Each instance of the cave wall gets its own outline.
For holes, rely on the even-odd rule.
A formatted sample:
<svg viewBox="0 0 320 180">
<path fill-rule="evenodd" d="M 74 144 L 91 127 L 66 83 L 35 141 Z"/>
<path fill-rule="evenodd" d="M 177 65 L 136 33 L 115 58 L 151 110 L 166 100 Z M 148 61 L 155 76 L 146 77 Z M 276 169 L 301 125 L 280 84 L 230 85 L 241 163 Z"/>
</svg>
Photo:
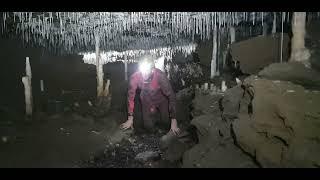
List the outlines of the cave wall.
<svg viewBox="0 0 320 180">
<path fill-rule="evenodd" d="M 66 90 L 79 89 L 85 89 L 89 95 L 95 92 L 95 67 L 82 63 L 82 57 L 77 55 L 63 56 L 53 56 L 39 48 L 24 47 L 20 41 L 16 39 L 12 39 L 0 38 L 0 46 L 1 50 L 0 57 L 2 61 L 2 65 L 0 66 L 1 80 L 3 84 L 0 89 L 0 94 L 1 98 L 0 105 L 1 109 L 10 109 L 11 112 L 19 113 L 23 114 L 25 110 L 24 95 L 24 88 L 21 79 L 25 74 L 25 61 L 26 57 L 29 57 L 32 71 L 32 76 L 33 95 L 36 111 L 39 107 L 40 103 L 40 80 L 44 80 L 44 87 L 47 99 L 58 99 L 62 89 Z"/>
<path fill-rule="evenodd" d="M 1 79 L 4 85 L 0 89 L 0 107 L 9 107 L 18 112 L 24 113 L 24 88 L 21 79 L 25 72 L 25 57 L 29 56 L 33 75 L 32 79 L 34 99 L 36 105 L 40 104 L 40 79 L 44 79 L 44 88 L 47 93 L 47 98 L 52 100 L 60 98 L 61 90 L 80 90 L 84 91 L 84 95 L 78 95 L 85 99 L 94 99 L 96 94 L 96 70 L 94 65 L 84 64 L 81 56 L 77 55 L 61 56 L 53 56 L 39 48 L 25 48 L 19 40 L 13 39 L 0 38 L 0 46 L 1 50 L 0 57 L 3 63 L 0 67 Z M 124 79 L 124 64 L 120 63 L 109 63 L 104 66 L 105 79 L 111 79 L 111 89 L 113 96 L 112 105 L 115 109 L 124 110 L 126 102 L 125 98 L 127 87 L 126 81 Z M 180 63 L 194 60 L 196 55 L 203 69 L 205 77 L 209 77 L 210 71 L 210 67 L 212 56 L 212 39 L 202 41 L 198 41 L 198 46 L 195 53 L 186 57 L 180 53 L 176 54 L 173 58 L 173 62 Z M 128 64 L 128 72 L 129 76 L 135 71 L 137 64 Z M 221 42 L 221 48 L 227 41 L 225 37 L 223 42 Z M 220 55 L 223 55 L 221 50 Z"/>
<path fill-rule="evenodd" d="M 245 73 L 253 74 L 259 72 L 263 68 L 272 63 L 280 62 L 281 50 L 280 52 L 281 46 L 281 33 L 276 33 L 278 34 L 274 34 L 267 36 L 259 36 L 243 41 L 238 42 L 231 45 L 231 52 L 233 59 L 240 62 L 240 66 L 241 70 Z M 290 40 L 288 35 L 284 34 L 283 38 L 283 42 L 282 61 L 284 62 L 288 60 L 289 54 L 289 42 Z"/>
<path fill-rule="evenodd" d="M 34 66 L 37 66 L 39 62 L 39 58 L 40 50 L 34 48 L 26 49 L 21 46 L 17 40 L 11 40 L 2 38 L 0 41 L 0 57 L 2 62 L 0 68 L 0 76 L 2 84 L 0 91 L 0 108 L 10 107 L 16 111 L 20 112 L 24 112 L 24 87 L 21 79 L 25 74 L 25 60 L 27 56 L 30 57 L 30 62 L 32 70 L 33 76 L 32 82 L 33 80 L 34 92 L 37 89 L 34 83 L 36 78 L 37 70 Z M 38 97 L 34 97 L 35 101 Z"/>
</svg>

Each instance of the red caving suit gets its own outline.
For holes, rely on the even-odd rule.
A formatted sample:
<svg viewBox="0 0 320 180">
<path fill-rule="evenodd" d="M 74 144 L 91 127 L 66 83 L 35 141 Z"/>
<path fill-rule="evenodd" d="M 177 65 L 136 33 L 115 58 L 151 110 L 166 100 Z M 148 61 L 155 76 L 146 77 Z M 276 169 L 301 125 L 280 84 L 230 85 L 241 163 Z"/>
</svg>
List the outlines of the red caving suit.
<svg viewBox="0 0 320 180">
<path fill-rule="evenodd" d="M 154 130 L 154 126 L 156 121 L 155 114 L 160 111 L 161 123 L 170 124 L 172 118 L 176 119 L 176 99 L 175 94 L 168 79 L 167 78 L 165 73 L 158 69 L 154 68 L 153 72 L 148 80 L 144 80 L 140 71 L 134 73 L 130 78 L 129 86 L 128 91 L 128 113 L 132 116 L 134 109 L 134 99 L 136 94 L 136 90 L 139 88 L 141 91 L 140 98 L 142 106 L 142 115 L 144 128 L 148 130 Z"/>
</svg>

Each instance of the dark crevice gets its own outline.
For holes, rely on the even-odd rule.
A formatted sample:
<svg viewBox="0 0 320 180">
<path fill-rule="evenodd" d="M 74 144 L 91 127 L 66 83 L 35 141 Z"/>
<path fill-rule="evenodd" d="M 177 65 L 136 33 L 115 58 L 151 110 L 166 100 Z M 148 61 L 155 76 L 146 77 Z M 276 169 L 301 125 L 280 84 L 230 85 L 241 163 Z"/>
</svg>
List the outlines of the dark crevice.
<svg viewBox="0 0 320 180">
<path fill-rule="evenodd" d="M 253 107 L 252 102 L 254 98 L 254 92 L 252 88 L 254 87 L 247 85 L 247 86 L 243 84 L 242 83 L 241 88 L 244 90 L 242 95 L 242 99 L 244 99 L 246 94 L 248 94 L 250 97 L 250 101 L 248 105 L 248 113 L 249 115 L 253 113 Z M 240 103 L 239 105 L 239 111 L 240 109 Z"/>
<path fill-rule="evenodd" d="M 224 137 L 223 133 L 219 130 L 218 131 L 220 137 Z"/>
<path fill-rule="evenodd" d="M 281 155 L 280 164 L 284 164 L 283 163 L 285 159 L 285 149 L 283 146 L 281 149 Z"/>
<path fill-rule="evenodd" d="M 190 134 L 190 136 L 193 142 L 195 142 L 195 144 L 198 144 L 199 143 L 199 139 L 197 133 L 197 129 L 194 125 L 190 125 L 187 129 L 187 130 Z"/>
<path fill-rule="evenodd" d="M 287 147 L 290 145 L 282 138 L 278 136 L 274 136 L 272 137 L 280 141 Z"/>
<path fill-rule="evenodd" d="M 240 112 L 241 104 L 240 102 L 238 105 L 238 114 Z M 241 101 L 241 100 L 240 99 L 240 101 Z"/>
<path fill-rule="evenodd" d="M 282 121 L 285 128 L 290 130 L 291 133 L 295 132 L 294 131 L 292 127 L 287 125 L 286 126 L 285 119 L 287 119 L 279 114 L 276 115 L 282 120 Z"/>
<path fill-rule="evenodd" d="M 263 167 L 257 160 L 256 155 L 256 151 L 255 149 L 254 156 L 250 156 L 253 157 L 253 161 L 256 163 L 258 167 L 262 168 Z"/>
<path fill-rule="evenodd" d="M 252 100 L 248 106 L 248 114 L 253 114 L 253 109 Z"/>
<path fill-rule="evenodd" d="M 223 112 L 224 109 L 222 104 L 223 98 L 223 97 L 219 99 L 218 102 L 220 111 Z"/>
<path fill-rule="evenodd" d="M 230 124 L 230 133 L 232 138 L 233 138 L 235 146 L 236 145 L 239 144 L 237 142 L 237 138 L 235 133 L 233 129 L 233 124 Z"/>
</svg>

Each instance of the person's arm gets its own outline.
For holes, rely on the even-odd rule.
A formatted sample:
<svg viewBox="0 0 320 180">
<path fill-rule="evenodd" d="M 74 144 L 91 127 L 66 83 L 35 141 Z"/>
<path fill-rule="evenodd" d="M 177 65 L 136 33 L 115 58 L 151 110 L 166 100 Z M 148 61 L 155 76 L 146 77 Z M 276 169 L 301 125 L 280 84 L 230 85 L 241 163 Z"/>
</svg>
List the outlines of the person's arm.
<svg viewBox="0 0 320 180">
<path fill-rule="evenodd" d="M 168 97 L 169 103 L 169 114 L 171 121 L 171 125 L 170 132 L 175 133 L 173 134 L 178 135 L 180 132 L 176 118 L 176 97 L 169 80 L 165 75 L 164 73 L 161 73 L 159 77 L 160 87 L 161 89 L 163 94 Z"/>
<path fill-rule="evenodd" d="M 169 102 L 169 115 L 171 119 L 176 119 L 176 97 L 169 80 L 165 75 L 166 74 L 162 73 L 160 74 L 159 75 L 159 82 L 162 93 L 168 98 Z"/>
<path fill-rule="evenodd" d="M 133 74 L 130 78 L 129 82 L 128 93 L 128 100 L 127 98 L 128 104 L 128 114 L 129 116 L 133 116 L 135 102 L 134 101 L 136 93 L 136 91 L 138 84 L 138 79 L 136 75 L 137 74 Z"/>
<path fill-rule="evenodd" d="M 120 128 L 124 130 L 131 128 L 133 128 L 133 118 L 134 104 L 134 100 L 135 98 L 138 81 L 138 80 L 135 74 L 130 77 L 130 78 L 128 90 L 128 118 L 126 122 L 120 125 Z"/>
</svg>

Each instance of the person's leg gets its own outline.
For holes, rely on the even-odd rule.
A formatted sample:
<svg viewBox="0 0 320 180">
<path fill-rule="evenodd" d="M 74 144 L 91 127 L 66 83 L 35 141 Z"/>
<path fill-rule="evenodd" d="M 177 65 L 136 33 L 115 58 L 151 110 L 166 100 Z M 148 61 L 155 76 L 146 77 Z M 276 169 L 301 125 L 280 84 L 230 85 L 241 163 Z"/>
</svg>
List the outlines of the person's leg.
<svg viewBox="0 0 320 180">
<path fill-rule="evenodd" d="M 156 109 L 149 105 L 149 104 L 142 102 L 142 113 L 144 129 L 145 130 L 148 132 L 152 133 L 155 132 L 155 119 Z"/>
<path fill-rule="evenodd" d="M 171 126 L 171 120 L 169 116 L 169 106 L 168 101 L 163 101 L 159 106 L 158 108 L 160 113 L 160 121 L 159 123 L 160 127 L 166 131 L 169 131 Z"/>
<path fill-rule="evenodd" d="M 161 120 L 160 122 L 162 129 L 166 131 L 166 134 L 161 137 L 160 140 L 160 148 L 163 150 L 169 147 L 170 143 L 174 142 L 174 139 L 178 138 L 170 131 L 171 125 L 171 120 L 169 114 L 169 106 L 168 101 L 164 101 L 159 105 L 159 109 L 161 116 Z"/>
<path fill-rule="evenodd" d="M 139 95 L 136 95 L 135 100 L 134 117 L 134 122 L 133 124 L 135 133 L 139 134 L 144 133 L 144 126 L 142 112 L 142 103 L 140 99 Z"/>
<path fill-rule="evenodd" d="M 143 134 L 144 132 L 144 126 L 143 121 L 141 113 L 142 114 L 140 111 L 140 116 L 136 116 L 135 114 L 134 119 L 134 121 L 133 125 L 135 133 L 139 134 Z"/>
</svg>

